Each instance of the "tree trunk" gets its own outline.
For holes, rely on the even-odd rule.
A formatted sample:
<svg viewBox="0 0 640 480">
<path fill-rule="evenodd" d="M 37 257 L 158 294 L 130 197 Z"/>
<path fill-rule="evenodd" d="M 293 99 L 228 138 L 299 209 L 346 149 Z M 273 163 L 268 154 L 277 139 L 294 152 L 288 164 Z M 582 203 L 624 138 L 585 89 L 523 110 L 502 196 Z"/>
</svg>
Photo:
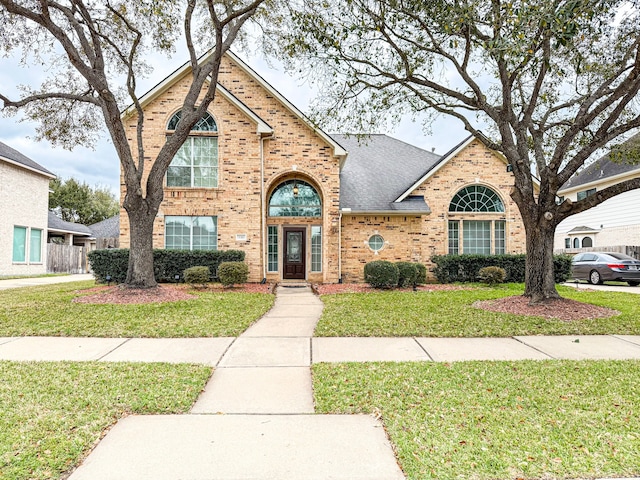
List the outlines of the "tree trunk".
<svg viewBox="0 0 640 480">
<path fill-rule="evenodd" d="M 530 221 L 527 229 L 526 242 L 525 289 L 524 295 L 530 298 L 531 305 L 544 303 L 549 300 L 561 298 L 556 289 L 554 277 L 553 248 L 554 243 L 555 225 L 543 220 L 539 222 Z"/>
<path fill-rule="evenodd" d="M 133 203 L 125 206 L 128 214 L 130 227 L 130 247 L 128 269 L 126 281 L 127 288 L 150 288 L 158 286 L 154 274 L 153 251 L 153 225 L 158 208 L 150 208 L 146 201 L 138 197 Z"/>
</svg>

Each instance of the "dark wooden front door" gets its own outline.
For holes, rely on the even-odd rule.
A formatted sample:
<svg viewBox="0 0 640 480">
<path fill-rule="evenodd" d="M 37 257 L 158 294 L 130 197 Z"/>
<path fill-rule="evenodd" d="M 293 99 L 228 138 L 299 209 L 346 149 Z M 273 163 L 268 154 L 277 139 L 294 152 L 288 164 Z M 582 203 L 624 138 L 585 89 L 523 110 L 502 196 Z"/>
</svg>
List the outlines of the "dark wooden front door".
<svg viewBox="0 0 640 480">
<path fill-rule="evenodd" d="M 302 228 L 284 227 L 284 258 L 283 279 L 305 279 L 306 267 L 306 253 L 305 244 L 306 246 L 305 235 L 306 229 Z"/>
</svg>

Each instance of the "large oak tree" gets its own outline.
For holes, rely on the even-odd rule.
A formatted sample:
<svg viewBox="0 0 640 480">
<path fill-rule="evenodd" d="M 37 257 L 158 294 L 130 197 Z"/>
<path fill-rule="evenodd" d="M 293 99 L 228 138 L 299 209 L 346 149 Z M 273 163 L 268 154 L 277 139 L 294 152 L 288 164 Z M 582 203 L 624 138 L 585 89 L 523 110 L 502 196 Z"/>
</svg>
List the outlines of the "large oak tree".
<svg viewBox="0 0 640 480">
<path fill-rule="evenodd" d="M 120 162 L 126 188 L 123 206 L 129 216 L 131 244 L 126 285 L 133 287 L 152 287 L 156 285 L 153 268 L 152 237 L 153 223 L 163 196 L 164 176 L 174 156 L 187 137 L 192 127 L 203 115 L 214 97 L 222 57 L 239 35 L 244 24 L 260 11 L 263 0 L 0 0 L 0 52 L 13 55 L 21 53 L 23 65 L 46 65 L 50 75 L 38 89 L 25 85 L 19 98 L 9 98 L 8 92 L 0 92 L 3 112 L 10 113 L 21 110 L 26 118 L 39 122 L 37 136 L 68 148 L 81 144 L 91 144 L 99 130 L 106 127 Z M 151 72 L 145 58 L 148 54 L 171 54 L 178 44 L 187 49 L 192 73 L 190 88 L 184 99 L 180 121 L 155 158 L 150 158 L 143 137 L 145 117 L 136 88 L 140 77 Z M 120 112 L 129 105 L 137 112 L 137 148 L 132 152 Z"/>
<path fill-rule="evenodd" d="M 559 188 L 586 163 L 619 145 L 640 127 L 638 92 L 640 88 L 640 21 L 635 0 L 298 0 L 290 3 L 290 11 L 274 34 L 280 38 L 276 48 L 271 49 L 292 68 L 320 83 L 315 119 L 343 130 L 346 124 L 364 133 L 406 113 L 453 116 L 490 148 L 505 155 L 513 169 L 514 185 L 511 194 L 520 211 L 526 230 L 526 294 L 534 304 L 558 297 L 553 274 L 553 236 L 559 222 L 625 191 L 640 187 L 640 178 L 623 182 L 576 202 L 557 203 Z"/>
</svg>

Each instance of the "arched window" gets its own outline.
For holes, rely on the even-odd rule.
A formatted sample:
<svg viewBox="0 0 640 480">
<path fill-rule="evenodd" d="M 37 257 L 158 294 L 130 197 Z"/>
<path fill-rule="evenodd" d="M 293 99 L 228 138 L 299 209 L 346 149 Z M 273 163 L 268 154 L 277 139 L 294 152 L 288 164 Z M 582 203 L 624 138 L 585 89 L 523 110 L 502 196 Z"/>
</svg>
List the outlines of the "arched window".
<svg viewBox="0 0 640 480">
<path fill-rule="evenodd" d="M 269 200 L 269 216 L 274 217 L 321 217 L 321 200 L 319 195 L 315 188 L 308 183 L 303 181 L 294 179 L 285 181 L 276 187 Z"/>
<path fill-rule="evenodd" d="M 580 239 L 577 237 L 576 236 L 573 240 L 573 248 L 580 248 Z"/>
<path fill-rule="evenodd" d="M 504 206 L 502 201 L 496 192 L 487 187 L 480 185 L 471 185 L 460 190 L 453 198 L 449 207 L 449 212 L 504 212 Z"/>
<path fill-rule="evenodd" d="M 584 237 L 582 240 L 582 247 L 584 248 L 589 247 L 593 247 L 593 240 L 589 237 Z"/>
<path fill-rule="evenodd" d="M 175 155 L 167 172 L 167 187 L 175 187 L 217 188 L 218 184 L 218 150 L 217 125 L 212 116 L 207 112 L 193 127 L 190 135 Z M 181 117 L 181 110 L 172 116 L 167 125 L 167 131 L 174 131 Z"/>
</svg>

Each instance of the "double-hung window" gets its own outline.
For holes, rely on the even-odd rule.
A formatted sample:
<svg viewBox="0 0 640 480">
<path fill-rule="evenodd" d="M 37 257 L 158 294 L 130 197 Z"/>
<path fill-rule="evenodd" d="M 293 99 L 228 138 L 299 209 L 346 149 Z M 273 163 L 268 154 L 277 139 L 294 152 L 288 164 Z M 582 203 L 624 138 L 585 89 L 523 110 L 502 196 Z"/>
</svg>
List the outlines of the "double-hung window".
<svg viewBox="0 0 640 480">
<path fill-rule="evenodd" d="M 42 263 L 42 229 L 31 228 L 20 226 L 14 226 L 12 261 L 15 263 L 23 263 L 38 264 Z"/>
<path fill-rule="evenodd" d="M 165 249 L 198 250 L 217 250 L 217 216 L 165 216 Z"/>
<path fill-rule="evenodd" d="M 214 188 L 218 187 L 218 147 L 217 126 L 212 116 L 207 112 L 204 117 L 194 125 L 190 135 L 185 141 L 174 157 L 167 171 L 167 187 Z M 168 131 L 175 130 L 181 116 L 180 111 L 173 115 L 167 126 Z"/>
</svg>

